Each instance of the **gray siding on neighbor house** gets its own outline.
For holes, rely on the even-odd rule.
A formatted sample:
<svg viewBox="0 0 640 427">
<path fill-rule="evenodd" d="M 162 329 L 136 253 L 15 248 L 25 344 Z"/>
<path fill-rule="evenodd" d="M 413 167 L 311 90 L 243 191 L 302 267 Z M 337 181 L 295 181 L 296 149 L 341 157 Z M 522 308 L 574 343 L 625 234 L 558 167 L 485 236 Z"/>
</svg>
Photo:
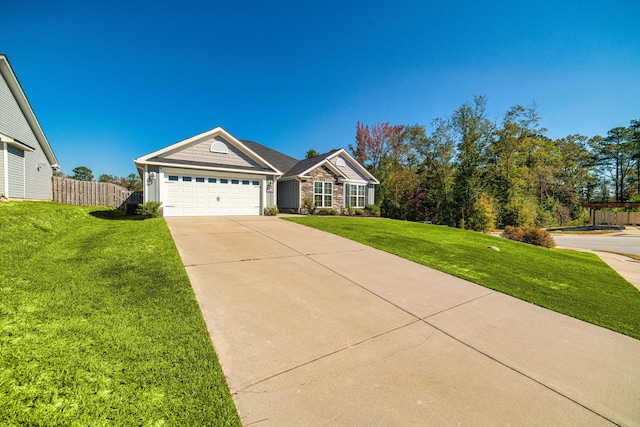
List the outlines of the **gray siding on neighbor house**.
<svg viewBox="0 0 640 427">
<path fill-rule="evenodd" d="M 0 195 L 5 195 L 5 187 L 4 178 L 5 174 L 4 167 L 5 169 L 4 163 L 6 144 L 1 142 L 0 143 Z"/>
<path fill-rule="evenodd" d="M 300 184 L 298 180 L 295 179 L 286 181 L 278 182 L 278 193 L 277 197 L 278 201 L 278 207 L 280 210 L 289 209 L 296 209 L 300 208 Z"/>
<path fill-rule="evenodd" d="M 39 144 L 34 147 L 36 150 L 32 152 L 28 151 L 24 153 L 25 159 L 26 194 L 24 198 L 38 200 L 52 200 L 52 179 L 53 171 L 47 158 Z"/>
<path fill-rule="evenodd" d="M 9 193 L 6 197 L 17 198 L 24 198 L 25 196 L 24 164 L 25 164 L 23 151 L 8 145 L 7 150 L 8 159 Z"/>
<path fill-rule="evenodd" d="M 163 158 L 211 163 L 221 165 L 239 166 L 248 168 L 263 167 L 232 144 L 219 136 L 214 138 L 208 138 L 203 141 L 187 147 L 162 156 Z M 221 141 L 228 147 L 228 153 L 215 153 L 210 151 L 211 144 L 217 141 Z"/>
<path fill-rule="evenodd" d="M 9 175 L 10 197 L 44 200 L 52 200 L 52 168 L 34 133 L 2 75 L 0 75 L 0 132 L 33 148 L 35 150 L 23 152 L 24 160 L 23 170 L 15 179 L 11 170 Z M 4 163 L 0 163 L 0 172 L 3 168 Z M 16 192 L 18 187 L 22 188 L 21 192 Z M 26 195 L 25 192 L 25 176 L 26 178 Z M 4 187 L 0 191 L 4 192 Z M 18 181 L 13 183 L 14 179 Z"/>
<path fill-rule="evenodd" d="M 368 182 L 369 180 L 368 178 L 354 167 L 352 165 L 348 159 L 342 156 L 338 156 L 330 160 L 331 163 L 345 175 L 347 176 L 349 180 Z M 341 159 L 345 162 L 345 166 L 337 166 L 337 159 Z"/>
</svg>

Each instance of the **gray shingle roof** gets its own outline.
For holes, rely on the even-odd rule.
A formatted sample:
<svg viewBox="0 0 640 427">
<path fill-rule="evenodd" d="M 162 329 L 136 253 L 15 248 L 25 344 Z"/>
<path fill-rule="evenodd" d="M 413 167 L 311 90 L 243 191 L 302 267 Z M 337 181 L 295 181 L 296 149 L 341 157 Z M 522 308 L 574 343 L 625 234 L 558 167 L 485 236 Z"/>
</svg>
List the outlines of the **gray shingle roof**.
<svg viewBox="0 0 640 427">
<path fill-rule="evenodd" d="M 282 178 L 298 175 L 315 166 L 319 164 L 332 154 L 338 150 L 332 150 L 332 151 L 319 155 L 318 156 L 300 161 L 295 165 L 283 174 Z"/>
<path fill-rule="evenodd" d="M 245 140 L 241 140 L 242 143 L 257 154 L 282 172 L 285 173 L 296 165 L 299 161 L 294 158 L 253 141 Z"/>
</svg>

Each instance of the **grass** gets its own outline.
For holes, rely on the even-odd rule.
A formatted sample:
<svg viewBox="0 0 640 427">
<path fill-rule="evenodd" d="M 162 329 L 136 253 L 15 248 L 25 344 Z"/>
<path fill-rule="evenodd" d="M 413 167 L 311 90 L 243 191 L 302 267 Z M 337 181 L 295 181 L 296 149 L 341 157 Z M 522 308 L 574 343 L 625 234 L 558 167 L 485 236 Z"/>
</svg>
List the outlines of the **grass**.
<svg viewBox="0 0 640 427">
<path fill-rule="evenodd" d="M 640 339 L 640 292 L 595 255 L 591 253 L 554 249 L 550 250 L 497 237 L 453 228 L 385 219 L 357 218 L 345 218 L 293 217 L 288 220 L 336 234 L 402 257 L 552 310 Z M 490 250 L 487 246 L 497 246 L 501 251 Z"/>
<path fill-rule="evenodd" d="M 119 212 L 104 208 L 69 206 L 46 202 L 17 203 L 0 203 L 0 239 L 3 251 L 0 255 L 0 421 L 7 426 L 166 426 L 209 425 L 222 426 L 241 425 L 187 276 L 163 218 L 133 222 Z"/>
</svg>

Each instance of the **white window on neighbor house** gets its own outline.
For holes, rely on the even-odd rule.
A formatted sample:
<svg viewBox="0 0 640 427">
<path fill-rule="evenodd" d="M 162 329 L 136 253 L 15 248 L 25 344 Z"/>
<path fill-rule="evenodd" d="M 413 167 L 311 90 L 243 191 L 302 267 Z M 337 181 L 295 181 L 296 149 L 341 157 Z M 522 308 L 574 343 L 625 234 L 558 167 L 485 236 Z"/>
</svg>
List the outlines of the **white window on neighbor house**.
<svg viewBox="0 0 640 427">
<path fill-rule="evenodd" d="M 333 183 L 330 182 L 314 181 L 314 202 L 317 207 L 325 207 L 330 208 L 332 207 L 332 203 Z"/>
<path fill-rule="evenodd" d="M 365 197 L 366 185 L 349 184 L 349 205 L 355 208 L 365 208 Z"/>
</svg>

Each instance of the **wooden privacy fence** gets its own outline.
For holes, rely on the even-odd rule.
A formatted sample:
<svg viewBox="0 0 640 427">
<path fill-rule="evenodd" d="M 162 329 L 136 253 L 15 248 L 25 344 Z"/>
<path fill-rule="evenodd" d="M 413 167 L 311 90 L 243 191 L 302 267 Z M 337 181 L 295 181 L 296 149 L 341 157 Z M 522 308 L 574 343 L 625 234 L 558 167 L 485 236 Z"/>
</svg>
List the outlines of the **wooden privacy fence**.
<svg viewBox="0 0 640 427">
<path fill-rule="evenodd" d="M 640 212 L 616 212 L 595 210 L 593 216 L 593 225 L 601 225 L 605 224 L 610 225 L 640 225 Z"/>
<path fill-rule="evenodd" d="M 143 202 L 143 196 L 141 191 L 132 192 L 123 187 L 112 183 L 85 181 L 81 181 L 68 178 L 53 176 L 53 201 L 65 204 L 84 206 L 103 206 L 114 207 L 123 210 L 130 204 L 138 204 Z"/>
</svg>

